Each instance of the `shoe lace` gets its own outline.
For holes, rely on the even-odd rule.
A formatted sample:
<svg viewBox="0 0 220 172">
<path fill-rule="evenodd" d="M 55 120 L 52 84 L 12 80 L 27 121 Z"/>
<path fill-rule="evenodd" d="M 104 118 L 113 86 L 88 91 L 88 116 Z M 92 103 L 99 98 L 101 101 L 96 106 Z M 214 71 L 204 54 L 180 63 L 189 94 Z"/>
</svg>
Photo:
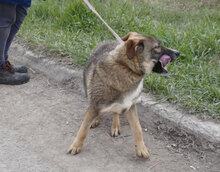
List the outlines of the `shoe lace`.
<svg viewBox="0 0 220 172">
<path fill-rule="evenodd" d="M 6 61 L 5 64 L 2 65 L 2 68 L 12 73 L 14 73 L 14 71 L 13 67 L 9 61 Z"/>
</svg>

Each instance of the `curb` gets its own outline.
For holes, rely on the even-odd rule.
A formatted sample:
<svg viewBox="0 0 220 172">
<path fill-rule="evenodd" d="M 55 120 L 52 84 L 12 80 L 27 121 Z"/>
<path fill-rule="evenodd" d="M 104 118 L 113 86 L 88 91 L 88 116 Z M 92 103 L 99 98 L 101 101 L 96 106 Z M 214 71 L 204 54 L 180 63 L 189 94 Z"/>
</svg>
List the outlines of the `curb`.
<svg viewBox="0 0 220 172">
<path fill-rule="evenodd" d="M 12 52 L 16 51 L 16 54 L 12 54 L 10 58 L 19 63 L 22 61 L 22 64 L 28 65 L 30 70 L 32 70 L 33 69 L 39 71 L 44 74 L 58 82 L 65 84 L 71 84 L 71 87 L 84 94 L 84 91 L 82 79 L 82 70 L 78 69 L 77 70 L 73 70 L 61 65 L 57 64 L 57 62 L 53 61 L 52 60 L 47 58 L 46 59 L 44 55 L 38 55 L 29 50 L 20 44 L 18 43 L 13 43 L 11 47 Z"/>
<path fill-rule="evenodd" d="M 178 128 L 182 129 L 188 133 L 193 135 L 197 138 L 202 142 L 207 143 L 211 143 L 215 150 L 219 151 L 220 147 L 220 124 L 213 121 L 203 121 L 199 119 L 195 116 L 183 113 L 177 110 L 171 105 L 167 103 L 162 103 L 158 104 L 158 103 L 151 94 L 141 93 L 141 106 L 151 109 L 155 116 L 157 116 L 162 119 Z M 58 82 L 68 85 L 71 84 L 71 88 L 77 90 L 80 94 L 84 94 L 83 84 L 82 79 L 82 70 L 80 69 L 75 70 L 62 66 L 51 60 L 41 55 L 37 55 L 30 51 L 26 48 L 21 45 L 17 43 L 14 43 L 11 48 L 12 52 L 16 51 L 16 54 L 12 55 L 12 59 L 18 63 L 22 61 L 22 64 L 24 64 L 35 70 L 39 71 L 44 74 Z"/>
</svg>

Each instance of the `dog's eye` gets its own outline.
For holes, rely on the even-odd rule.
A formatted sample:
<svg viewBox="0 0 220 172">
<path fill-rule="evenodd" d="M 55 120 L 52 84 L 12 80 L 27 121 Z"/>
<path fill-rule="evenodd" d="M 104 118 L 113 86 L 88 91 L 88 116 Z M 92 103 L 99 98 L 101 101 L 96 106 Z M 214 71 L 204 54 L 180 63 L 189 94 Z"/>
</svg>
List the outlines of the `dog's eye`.
<svg viewBox="0 0 220 172">
<path fill-rule="evenodd" d="M 161 48 L 159 44 L 158 46 L 154 47 L 153 51 L 154 51 L 155 54 L 160 54 L 161 52 Z"/>
<path fill-rule="evenodd" d="M 159 45 L 155 47 L 153 48 L 156 49 L 160 48 L 160 45 Z"/>
</svg>

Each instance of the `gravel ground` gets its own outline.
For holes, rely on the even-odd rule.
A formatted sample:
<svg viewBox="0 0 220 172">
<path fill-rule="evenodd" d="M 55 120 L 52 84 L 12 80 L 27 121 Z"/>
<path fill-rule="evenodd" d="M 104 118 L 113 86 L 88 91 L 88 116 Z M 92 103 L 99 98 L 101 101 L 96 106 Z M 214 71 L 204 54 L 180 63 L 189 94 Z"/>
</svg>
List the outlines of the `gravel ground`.
<svg viewBox="0 0 220 172">
<path fill-rule="evenodd" d="M 136 157 L 131 130 L 125 117 L 121 115 L 121 135 L 113 139 L 110 135 L 110 131 L 112 119 L 110 115 L 103 116 L 98 127 L 90 130 L 89 134 L 81 153 L 74 156 L 66 154 L 66 152 L 73 140 L 78 130 L 84 116 L 85 111 L 88 104 L 86 98 L 79 92 L 75 91 L 69 87 L 57 82 L 41 73 L 33 69 L 28 71 L 32 78 L 29 83 L 17 86 L 12 86 L 0 85 L 1 94 L 0 111 L 0 172 L 8 172 L 53 171 L 61 172 L 74 171 L 89 171 L 127 171 L 174 172 L 198 171 L 201 172 L 216 172 L 220 170 L 220 155 L 209 151 L 200 151 L 198 146 L 195 147 L 187 145 L 194 145 L 194 138 L 180 133 L 174 128 L 166 129 L 167 126 L 155 119 L 153 112 L 145 107 L 138 105 L 138 109 L 141 123 L 144 131 L 144 139 L 146 144 L 149 149 L 151 156 L 150 160 L 144 160 Z"/>
</svg>

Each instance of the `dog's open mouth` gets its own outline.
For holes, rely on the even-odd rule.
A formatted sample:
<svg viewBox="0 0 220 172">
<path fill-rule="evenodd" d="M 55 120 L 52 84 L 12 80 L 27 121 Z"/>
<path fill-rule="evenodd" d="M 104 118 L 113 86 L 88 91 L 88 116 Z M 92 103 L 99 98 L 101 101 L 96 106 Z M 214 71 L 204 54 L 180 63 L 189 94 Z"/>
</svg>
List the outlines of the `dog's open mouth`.
<svg viewBox="0 0 220 172">
<path fill-rule="evenodd" d="M 171 61 L 171 57 L 165 54 L 161 56 L 159 60 L 155 65 L 153 69 L 153 72 L 160 73 L 161 74 L 165 74 L 169 72 L 165 69 L 165 66 Z"/>
</svg>

